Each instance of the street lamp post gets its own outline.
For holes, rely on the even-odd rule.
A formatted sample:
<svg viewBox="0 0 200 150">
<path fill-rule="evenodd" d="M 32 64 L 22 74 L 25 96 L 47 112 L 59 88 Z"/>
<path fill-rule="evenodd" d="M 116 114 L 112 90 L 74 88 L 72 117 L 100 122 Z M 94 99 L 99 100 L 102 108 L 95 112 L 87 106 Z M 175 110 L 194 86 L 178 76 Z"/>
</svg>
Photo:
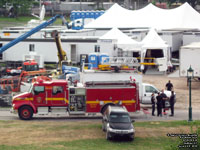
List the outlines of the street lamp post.
<svg viewBox="0 0 200 150">
<path fill-rule="evenodd" d="M 187 76 L 189 84 L 189 120 L 187 121 L 192 121 L 192 112 L 191 99 L 191 80 L 193 77 L 194 70 L 191 68 L 191 65 L 190 67 L 187 71 Z"/>
</svg>

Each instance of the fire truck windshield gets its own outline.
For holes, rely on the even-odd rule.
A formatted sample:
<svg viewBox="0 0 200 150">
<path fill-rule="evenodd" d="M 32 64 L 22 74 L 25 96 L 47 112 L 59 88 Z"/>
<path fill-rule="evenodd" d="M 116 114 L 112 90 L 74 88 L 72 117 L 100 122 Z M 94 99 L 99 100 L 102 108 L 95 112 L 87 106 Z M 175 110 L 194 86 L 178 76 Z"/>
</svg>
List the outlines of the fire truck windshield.
<svg viewBox="0 0 200 150">
<path fill-rule="evenodd" d="M 37 64 L 35 65 L 24 65 L 24 70 L 27 71 L 35 71 L 39 70 L 39 68 Z"/>
</svg>

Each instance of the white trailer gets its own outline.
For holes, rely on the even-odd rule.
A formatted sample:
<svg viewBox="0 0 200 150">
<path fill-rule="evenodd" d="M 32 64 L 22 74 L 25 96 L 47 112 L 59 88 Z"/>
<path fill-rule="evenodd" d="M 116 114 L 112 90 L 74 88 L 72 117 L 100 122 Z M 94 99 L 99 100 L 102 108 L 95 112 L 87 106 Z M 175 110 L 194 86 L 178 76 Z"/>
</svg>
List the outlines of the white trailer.
<svg viewBox="0 0 200 150">
<path fill-rule="evenodd" d="M 183 42 L 183 46 L 187 45 L 194 42 L 200 42 L 200 31 L 186 31 L 188 32 L 184 32 L 183 35 L 183 40 L 182 38 Z"/>
<path fill-rule="evenodd" d="M 181 47 L 180 52 L 180 76 L 185 77 L 187 77 L 187 70 L 189 69 L 190 65 L 194 71 L 194 77 L 195 77 L 199 78 L 200 76 L 200 42 L 195 42 L 188 45 L 184 46 Z"/>
<path fill-rule="evenodd" d="M 34 52 L 42 56 L 45 63 L 52 63 L 58 62 L 57 51 L 56 43 L 55 42 L 53 38 L 45 38 L 47 39 L 41 38 L 31 38 L 23 41 L 11 47 L 7 50 L 2 53 L 2 59 L 0 56 L 0 60 L 9 61 L 23 61 L 24 59 L 23 55 L 29 55 L 30 51 L 32 51 L 32 47 L 34 47 Z M 115 51 L 114 46 L 114 44 L 110 43 L 97 43 L 97 41 L 98 37 L 91 37 L 89 36 L 79 37 L 71 36 L 73 37 L 68 37 L 61 39 L 62 41 L 62 47 L 65 52 L 66 52 L 67 56 L 68 59 L 72 61 L 72 63 L 76 63 L 75 64 L 80 62 L 80 56 L 81 54 L 85 54 L 87 55 L 95 52 L 95 47 L 97 44 L 100 48 L 100 53 L 107 53 L 109 56 L 113 56 Z M 11 39 L 3 39 L 3 37 L 0 41 L 0 45 L 4 45 L 11 41 Z"/>
</svg>

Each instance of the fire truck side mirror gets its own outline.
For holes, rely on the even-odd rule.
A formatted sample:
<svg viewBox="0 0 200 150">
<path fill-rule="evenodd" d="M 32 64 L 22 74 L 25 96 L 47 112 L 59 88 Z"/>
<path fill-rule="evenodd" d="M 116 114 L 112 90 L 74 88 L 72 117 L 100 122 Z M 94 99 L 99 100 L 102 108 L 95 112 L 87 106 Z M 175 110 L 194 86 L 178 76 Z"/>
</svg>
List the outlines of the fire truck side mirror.
<svg viewBox="0 0 200 150">
<path fill-rule="evenodd" d="M 32 92 L 33 95 L 38 95 L 40 93 L 34 90 Z"/>
</svg>

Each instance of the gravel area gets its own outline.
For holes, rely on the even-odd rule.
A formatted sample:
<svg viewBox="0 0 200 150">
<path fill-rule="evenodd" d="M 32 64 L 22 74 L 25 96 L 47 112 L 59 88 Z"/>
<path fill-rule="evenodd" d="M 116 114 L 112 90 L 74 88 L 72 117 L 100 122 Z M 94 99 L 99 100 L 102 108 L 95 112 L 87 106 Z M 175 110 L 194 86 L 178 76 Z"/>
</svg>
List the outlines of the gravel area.
<svg viewBox="0 0 200 150">
<path fill-rule="evenodd" d="M 178 109 L 188 109 L 189 103 L 189 88 L 187 85 L 187 78 L 181 77 L 171 77 L 167 75 L 144 75 L 143 78 L 143 82 L 145 83 L 149 83 L 154 85 L 159 89 L 165 89 L 165 87 L 166 83 L 170 80 L 174 87 L 174 90 L 176 94 L 176 101 L 175 108 Z M 199 110 L 200 106 L 200 81 L 194 81 L 193 79 L 192 84 L 192 109 L 195 110 Z"/>
</svg>

